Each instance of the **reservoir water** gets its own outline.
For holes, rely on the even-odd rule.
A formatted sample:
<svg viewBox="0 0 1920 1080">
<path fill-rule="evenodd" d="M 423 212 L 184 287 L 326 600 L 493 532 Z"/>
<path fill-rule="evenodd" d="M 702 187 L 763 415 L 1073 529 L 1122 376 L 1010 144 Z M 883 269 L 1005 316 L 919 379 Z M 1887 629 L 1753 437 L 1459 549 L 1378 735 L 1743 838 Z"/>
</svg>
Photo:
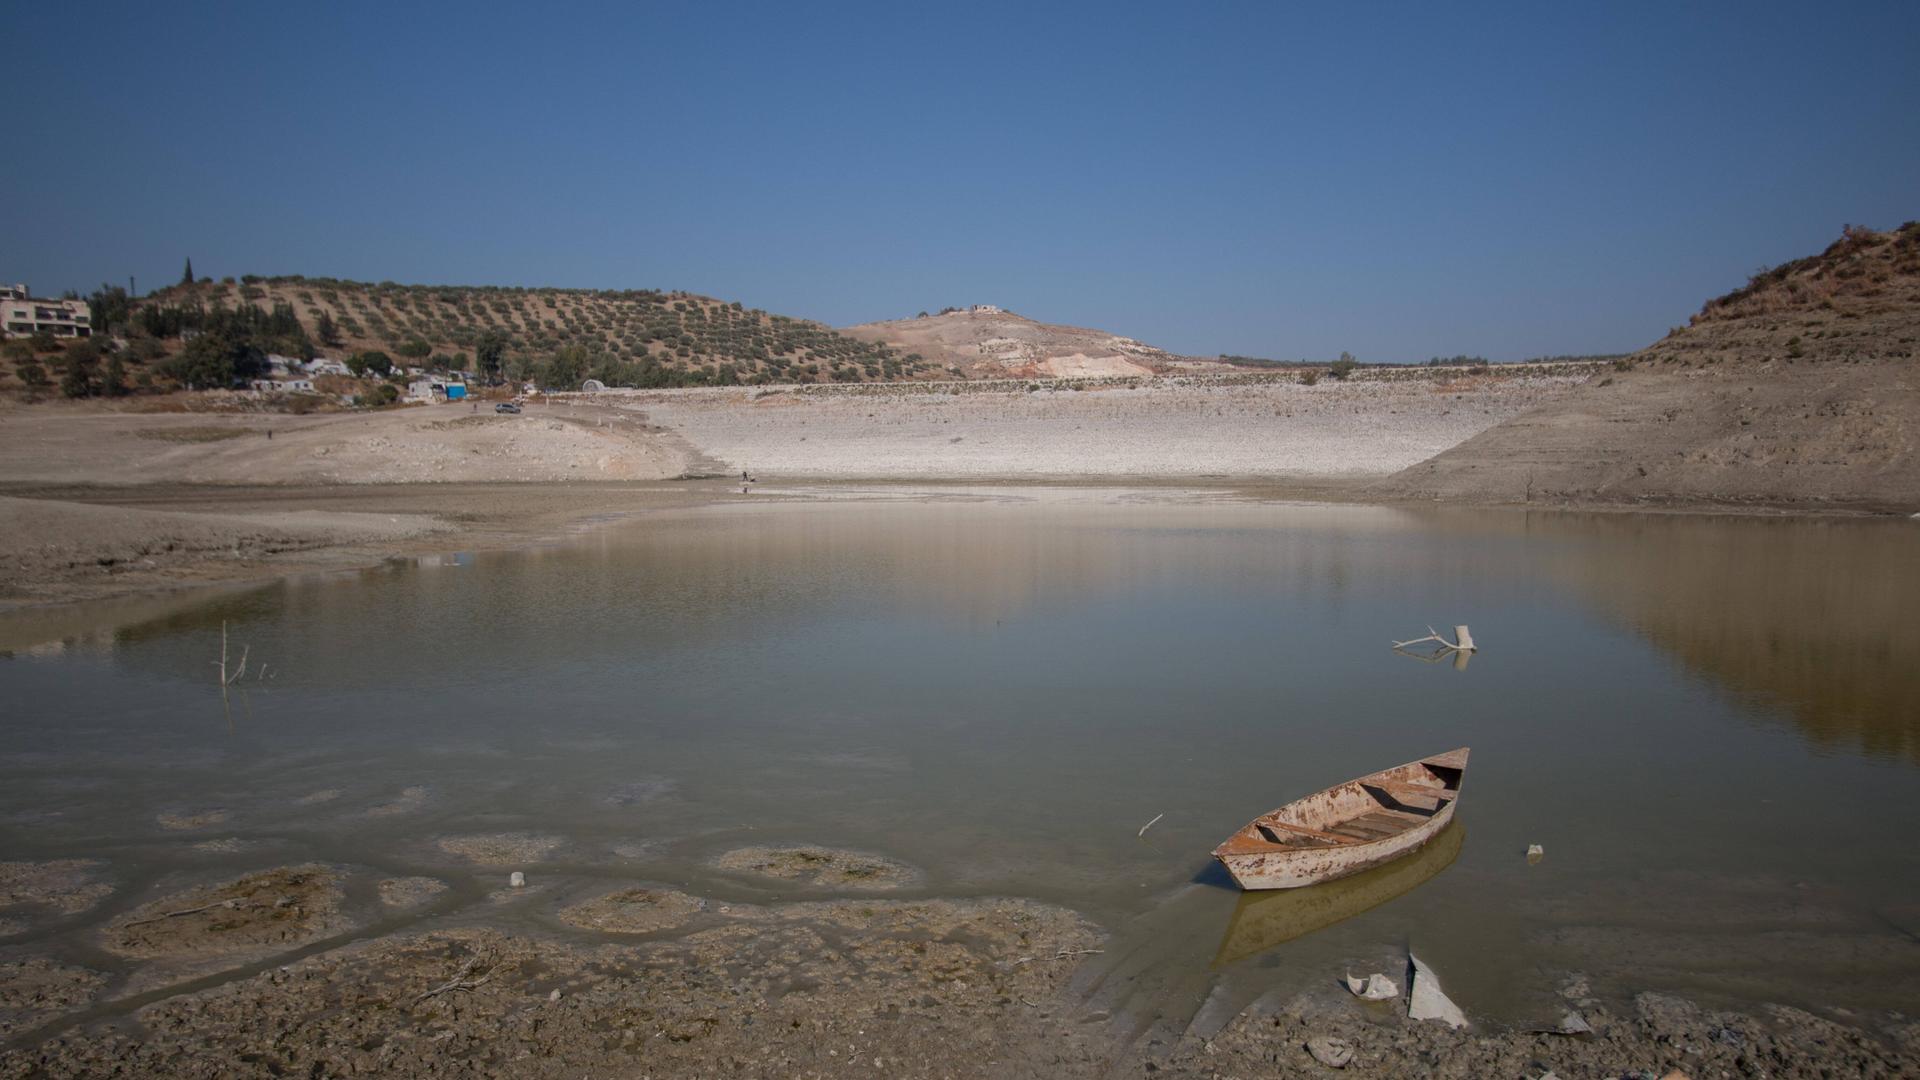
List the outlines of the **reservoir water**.
<svg viewBox="0 0 1920 1080">
<path fill-rule="evenodd" d="M 1215 492 L 1025 489 L 819 490 L 639 517 L 536 550 L 449 556 L 339 576 L 0 619 L 5 743 L 0 752 L 0 859 L 102 858 L 129 900 L 182 867 L 226 874 L 314 858 L 450 879 L 458 887 L 420 921 L 466 918 L 505 871 L 469 865 L 436 845 L 448 835 L 528 834 L 548 850 L 519 869 L 562 894 L 624 881 L 671 883 L 724 903 L 812 897 L 716 870 L 714 856 L 746 844 L 810 843 L 883 854 L 924 872 L 902 896 L 1024 896 L 1081 910 L 1116 935 L 1081 978 L 1088 999 L 1171 1025 L 1365 970 L 1386 970 L 1411 945 L 1470 1013 L 1521 1024 L 1554 1012 L 1556 988 L 1582 974 L 1603 994 L 1671 991 L 1714 1001 L 1920 1010 L 1920 525 L 1902 522 L 1390 508 L 1267 502 Z M 1209 849 L 1255 814 L 1345 778 L 1457 746 L 1473 747 L 1457 828 L 1417 865 L 1300 903 L 1243 899 L 1209 863 Z M 1469 623 L 1481 651 L 1462 666 L 1394 653 L 1389 642 Z M 250 670 L 224 702 L 215 684 L 223 628 Z M 562 934 L 537 904 L 518 918 Z"/>
</svg>

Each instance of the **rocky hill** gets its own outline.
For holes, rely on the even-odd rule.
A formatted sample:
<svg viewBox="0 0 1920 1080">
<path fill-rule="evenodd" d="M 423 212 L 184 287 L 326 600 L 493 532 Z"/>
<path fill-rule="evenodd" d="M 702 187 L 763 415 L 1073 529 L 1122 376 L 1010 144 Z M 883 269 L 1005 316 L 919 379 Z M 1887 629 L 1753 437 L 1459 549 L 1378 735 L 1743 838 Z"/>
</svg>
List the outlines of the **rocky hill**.
<svg viewBox="0 0 1920 1080">
<path fill-rule="evenodd" d="M 156 293 L 146 304 L 274 308 L 287 304 L 325 355 L 378 349 L 399 359 L 412 350 L 471 360 L 484 333 L 501 334 L 509 354 L 541 359 L 570 345 L 586 350 L 589 371 L 601 357 L 671 376 L 657 383 L 696 382 L 855 382 L 928 377 L 940 373 L 919 357 L 838 332 L 822 324 L 684 292 L 375 284 L 330 279 L 252 276 L 177 286 Z"/>
<path fill-rule="evenodd" d="M 922 356 L 955 376 L 969 378 L 1027 378 L 1149 375 L 1161 373 L 1190 361 L 1131 339 L 1096 330 L 1043 323 L 988 305 L 983 305 L 912 318 L 855 325 L 841 331 L 850 336 Z"/>
<path fill-rule="evenodd" d="M 1503 502 L 1714 503 L 1920 511 L 1920 245 L 1920 221 L 1889 232 L 1852 227 L 1824 252 L 1757 273 L 1744 287 L 1708 302 L 1689 323 L 1573 392 L 1540 405 L 1386 480 L 1381 494 Z"/>
</svg>

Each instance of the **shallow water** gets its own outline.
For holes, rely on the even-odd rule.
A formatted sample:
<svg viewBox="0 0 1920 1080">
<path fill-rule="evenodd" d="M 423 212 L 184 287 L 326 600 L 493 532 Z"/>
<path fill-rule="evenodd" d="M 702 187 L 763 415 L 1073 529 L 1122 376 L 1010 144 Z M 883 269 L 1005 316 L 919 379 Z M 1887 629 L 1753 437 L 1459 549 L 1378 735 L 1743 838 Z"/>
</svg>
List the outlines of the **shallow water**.
<svg viewBox="0 0 1920 1080">
<path fill-rule="evenodd" d="M 1604 994 L 1666 989 L 1726 1002 L 1920 1009 L 1920 618 L 1920 530 L 1911 524 L 1268 504 L 1208 493 L 949 489 L 927 497 L 900 491 L 805 493 L 635 519 L 550 548 L 462 556 L 105 611 L 98 630 L 39 641 L 44 619 L 0 621 L 7 741 L 0 759 L 0 859 L 98 856 L 133 896 L 168 873 L 221 874 L 313 857 L 456 881 L 432 917 L 447 917 L 505 877 L 440 849 L 444 837 L 520 831 L 554 839 L 528 876 L 562 883 L 667 882 L 726 901 L 819 895 L 714 870 L 713 857 L 740 845 L 806 842 L 883 853 L 925 871 L 908 895 L 1022 895 L 1079 908 L 1117 934 L 1080 977 L 1086 996 L 1144 1024 L 1214 1023 L 1263 993 L 1292 993 L 1356 969 L 1390 971 L 1411 944 L 1468 1011 L 1514 1023 L 1554 1015 L 1554 989 L 1580 971 Z M 1341 779 L 1463 744 L 1474 748 L 1456 835 L 1436 865 L 1305 901 L 1307 913 L 1242 901 L 1208 865 L 1210 847 L 1251 816 Z M 1392 652 L 1428 625 L 1471 624 L 1482 651 L 1462 669 Z M 250 674 L 225 706 L 214 687 L 223 621 Z M 159 818 L 218 809 L 225 819 L 171 830 Z M 495 917 L 555 927 L 539 901 Z"/>
</svg>

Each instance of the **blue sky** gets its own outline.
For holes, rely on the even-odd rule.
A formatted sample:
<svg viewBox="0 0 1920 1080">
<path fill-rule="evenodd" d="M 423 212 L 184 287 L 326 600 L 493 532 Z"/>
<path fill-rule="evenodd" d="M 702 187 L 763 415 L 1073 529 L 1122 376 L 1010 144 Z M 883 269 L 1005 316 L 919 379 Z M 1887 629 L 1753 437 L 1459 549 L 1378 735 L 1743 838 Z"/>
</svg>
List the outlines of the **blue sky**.
<svg viewBox="0 0 1920 1080">
<path fill-rule="evenodd" d="M 1886 228 L 1920 216 L 1920 4 L 1716 4 L 1308 5 L 1240 4 L 807 5 L 88 5 L 78 39 L 21 38 L 0 68 L 8 120 L 0 276 L 52 292 L 138 276 L 141 290 L 176 279 L 188 255 L 200 274 L 292 273 L 407 282 L 682 288 L 839 325 L 985 301 L 1048 321 L 1097 326 L 1185 353 L 1407 360 L 1465 352 L 1498 358 L 1639 348 L 1758 267 L 1819 250 L 1850 221 Z"/>
</svg>

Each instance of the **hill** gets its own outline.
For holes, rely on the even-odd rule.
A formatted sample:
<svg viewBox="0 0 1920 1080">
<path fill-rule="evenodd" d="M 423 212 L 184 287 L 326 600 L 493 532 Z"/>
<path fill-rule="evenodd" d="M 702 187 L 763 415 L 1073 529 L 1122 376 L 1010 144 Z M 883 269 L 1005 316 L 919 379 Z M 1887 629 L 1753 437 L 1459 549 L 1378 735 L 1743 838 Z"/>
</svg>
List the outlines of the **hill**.
<svg viewBox="0 0 1920 1080">
<path fill-rule="evenodd" d="M 970 378 L 1027 378 L 1146 375 L 1162 373 L 1182 364 L 1183 358 L 1127 338 L 1097 330 L 1043 323 L 987 305 L 910 318 L 844 327 L 843 334 L 925 357 L 954 376 Z"/>
<path fill-rule="evenodd" d="M 1616 370 L 1561 398 L 1544 403 L 1388 479 L 1379 490 L 1387 495 L 1497 501 L 1558 500 L 1633 503 L 1748 503 L 1792 507 L 1829 506 L 1876 510 L 1920 508 L 1920 221 L 1886 233 L 1851 226 L 1826 251 L 1757 273 L 1742 288 L 1710 301 L 1682 329 L 1616 363 Z"/>
<path fill-rule="evenodd" d="M 503 339 L 508 367 L 537 365 L 564 349 L 577 349 L 582 373 L 642 386 L 768 382 L 853 382 L 927 377 L 935 372 L 922 358 L 838 332 L 825 325 L 685 292 L 379 284 L 297 276 L 247 277 L 174 286 L 140 302 L 143 307 L 289 309 L 324 355 L 378 350 L 416 364 L 437 354 L 471 369 L 484 334 L 495 333 Z"/>
</svg>

